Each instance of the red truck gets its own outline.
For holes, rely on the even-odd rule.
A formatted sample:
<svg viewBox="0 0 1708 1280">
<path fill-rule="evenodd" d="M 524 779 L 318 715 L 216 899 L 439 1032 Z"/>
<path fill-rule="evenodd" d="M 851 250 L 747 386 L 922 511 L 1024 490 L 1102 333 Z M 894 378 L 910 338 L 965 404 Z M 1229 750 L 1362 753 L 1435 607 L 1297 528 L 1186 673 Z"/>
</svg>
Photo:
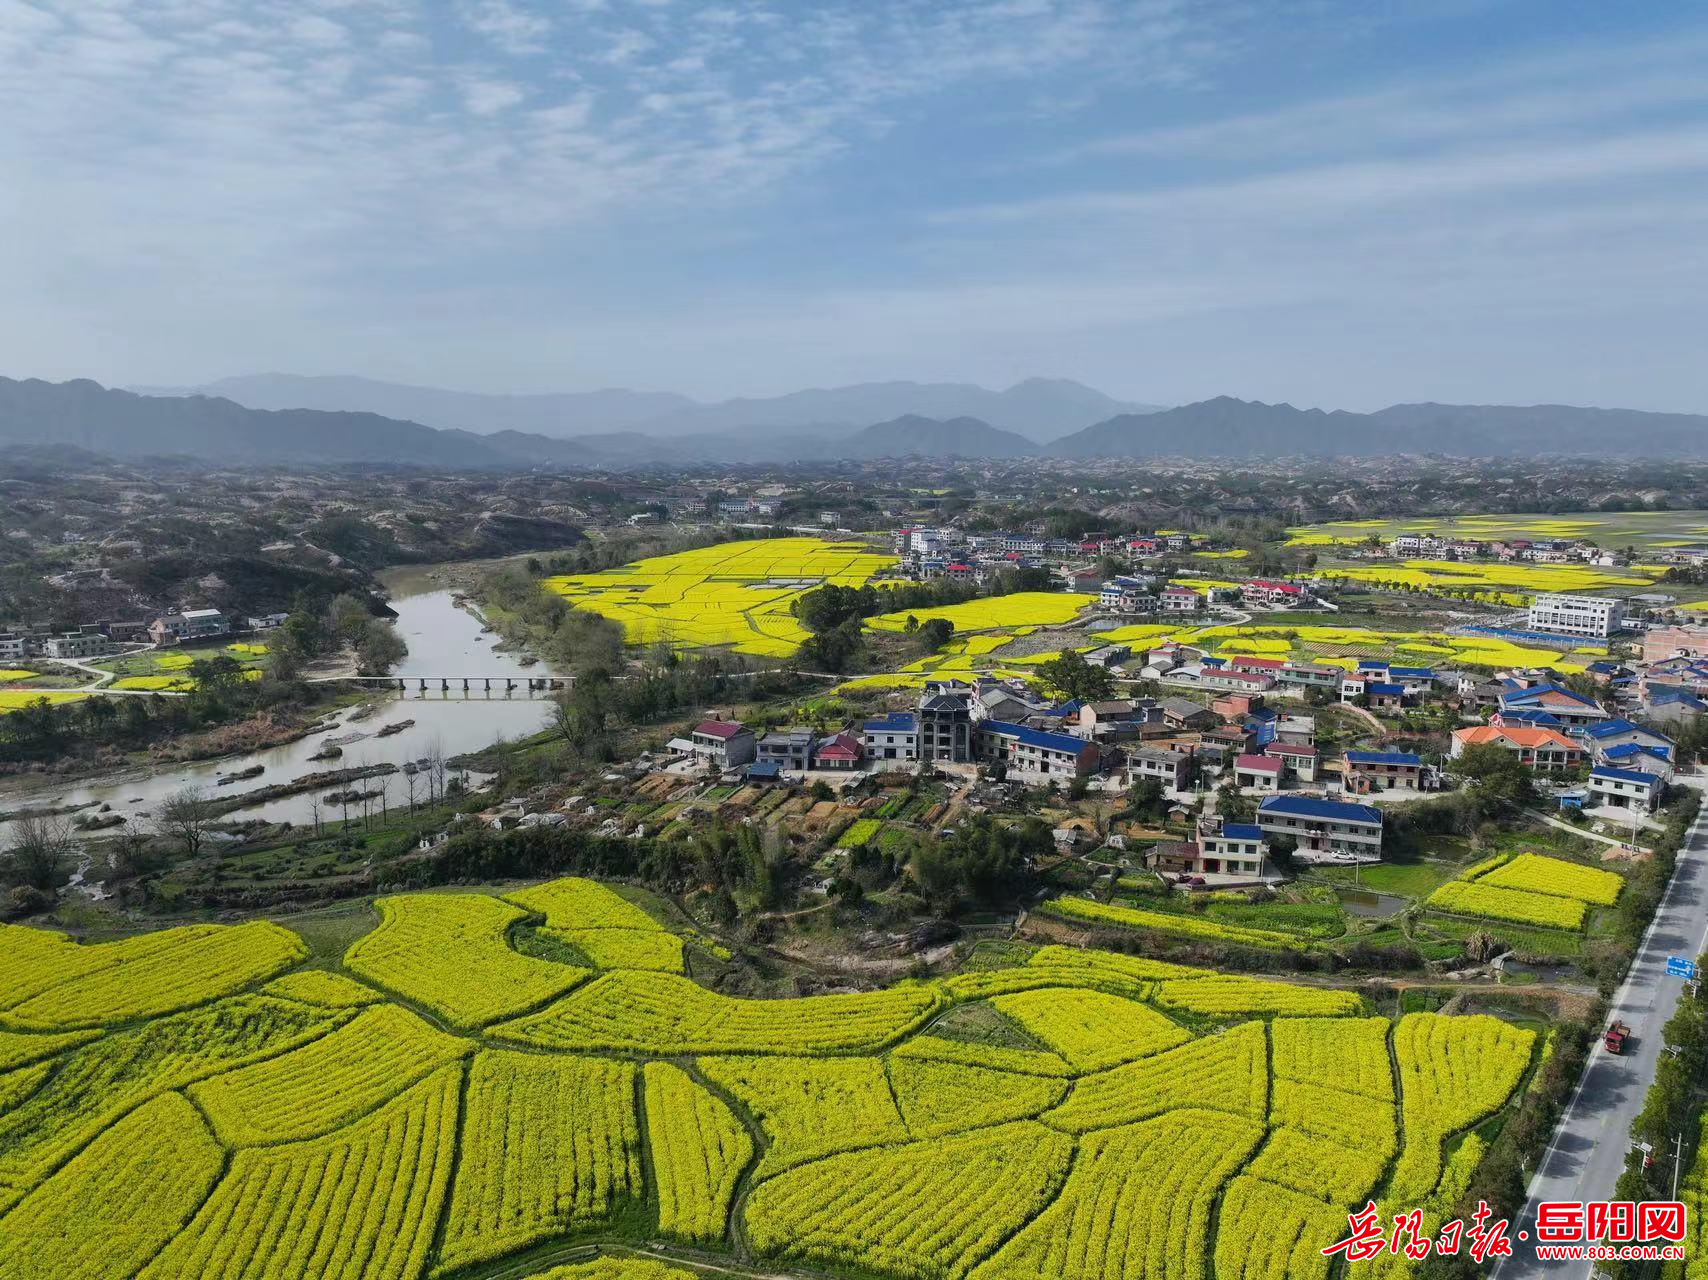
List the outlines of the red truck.
<svg viewBox="0 0 1708 1280">
<path fill-rule="evenodd" d="M 1614 1021 L 1605 1032 L 1605 1045 L 1608 1052 L 1621 1055 L 1632 1031 L 1628 1025 L 1620 1021 Z"/>
</svg>

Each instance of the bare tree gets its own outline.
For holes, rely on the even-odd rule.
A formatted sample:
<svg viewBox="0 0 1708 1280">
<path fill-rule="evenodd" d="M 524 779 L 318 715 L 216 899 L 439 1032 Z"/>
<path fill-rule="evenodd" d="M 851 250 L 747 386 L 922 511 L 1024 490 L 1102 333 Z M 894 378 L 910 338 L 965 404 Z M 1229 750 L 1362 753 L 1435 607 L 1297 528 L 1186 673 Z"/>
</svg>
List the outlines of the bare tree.
<svg viewBox="0 0 1708 1280">
<path fill-rule="evenodd" d="M 418 782 L 416 765 L 412 762 L 408 762 L 403 767 L 404 784 L 410 815 L 414 815 L 416 808 L 416 794 Z"/>
<path fill-rule="evenodd" d="M 381 775 L 378 780 L 378 790 L 382 813 L 382 826 L 389 821 L 389 795 L 390 775 Z"/>
<path fill-rule="evenodd" d="M 198 857 L 214 817 L 213 804 L 199 785 L 190 784 L 171 794 L 162 801 L 156 817 L 156 825 L 161 835 L 177 841 L 190 858 Z"/>
<path fill-rule="evenodd" d="M 75 847 L 72 828 L 62 815 L 26 812 L 9 822 L 11 837 L 3 865 L 6 880 L 13 885 L 28 886 L 47 892 L 57 889 L 67 878 L 66 864 Z"/>
<path fill-rule="evenodd" d="M 430 746 L 427 758 L 430 778 L 430 796 L 435 803 L 443 800 L 446 788 L 447 767 L 442 740 L 436 737 Z"/>
<path fill-rule="evenodd" d="M 315 835 L 318 838 L 322 832 L 322 802 L 318 793 L 311 793 L 308 804 Z"/>
</svg>

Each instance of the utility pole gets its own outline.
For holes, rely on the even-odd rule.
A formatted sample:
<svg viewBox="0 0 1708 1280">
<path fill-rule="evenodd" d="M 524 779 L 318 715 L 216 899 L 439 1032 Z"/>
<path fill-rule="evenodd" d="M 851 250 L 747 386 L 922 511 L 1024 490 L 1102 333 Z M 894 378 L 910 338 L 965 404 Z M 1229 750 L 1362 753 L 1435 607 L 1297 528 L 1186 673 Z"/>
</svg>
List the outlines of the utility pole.
<svg viewBox="0 0 1708 1280">
<path fill-rule="evenodd" d="M 1674 1139 L 1675 1151 L 1674 1165 L 1670 1199 L 1676 1202 L 1678 1184 L 1682 1159 L 1682 1141 L 1683 1135 L 1681 1131 Z"/>
</svg>

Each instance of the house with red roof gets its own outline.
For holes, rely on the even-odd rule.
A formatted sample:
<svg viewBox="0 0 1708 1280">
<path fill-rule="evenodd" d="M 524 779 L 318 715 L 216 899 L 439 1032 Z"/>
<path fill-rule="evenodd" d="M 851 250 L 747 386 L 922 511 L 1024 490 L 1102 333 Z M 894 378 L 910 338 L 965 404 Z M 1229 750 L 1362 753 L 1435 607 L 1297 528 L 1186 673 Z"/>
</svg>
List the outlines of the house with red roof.
<svg viewBox="0 0 1708 1280">
<path fill-rule="evenodd" d="M 1292 582 L 1263 579 L 1253 579 L 1242 585 L 1242 597 L 1246 602 L 1273 606 L 1282 606 L 1299 604 L 1309 599 L 1308 593 L 1302 585 Z"/>
<path fill-rule="evenodd" d="M 689 738 L 693 751 L 719 768 L 728 768 L 750 763 L 755 759 L 757 748 L 756 740 L 752 731 L 739 722 L 722 720 L 708 720 L 696 726 Z"/>
<path fill-rule="evenodd" d="M 1284 765 L 1281 759 L 1269 755 L 1243 754 L 1236 758 L 1234 765 L 1234 780 L 1237 787 L 1273 792 L 1281 789 Z"/>
<path fill-rule="evenodd" d="M 1494 744 L 1517 755 L 1521 762 L 1535 770 L 1552 772 L 1575 769 L 1584 759 L 1584 748 L 1580 743 L 1556 730 L 1544 727 L 1509 726 L 1493 724 L 1460 729 L 1453 732 L 1448 758 L 1458 758 L 1469 747 Z"/>
<path fill-rule="evenodd" d="M 812 762 L 814 770 L 852 770 L 858 767 L 864 758 L 864 747 L 859 738 L 849 731 L 843 731 L 820 741 L 813 753 Z"/>
</svg>

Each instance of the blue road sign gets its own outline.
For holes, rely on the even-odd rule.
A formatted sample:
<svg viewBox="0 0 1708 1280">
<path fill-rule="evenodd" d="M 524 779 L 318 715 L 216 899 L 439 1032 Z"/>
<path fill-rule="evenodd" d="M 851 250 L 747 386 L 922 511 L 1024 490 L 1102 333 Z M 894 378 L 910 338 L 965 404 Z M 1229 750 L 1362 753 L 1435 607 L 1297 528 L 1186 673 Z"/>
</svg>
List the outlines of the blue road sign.
<svg viewBox="0 0 1708 1280">
<path fill-rule="evenodd" d="M 1668 975 L 1693 980 L 1696 976 L 1696 964 L 1687 958 L 1678 956 L 1669 956 L 1666 965 L 1666 971 Z"/>
</svg>

